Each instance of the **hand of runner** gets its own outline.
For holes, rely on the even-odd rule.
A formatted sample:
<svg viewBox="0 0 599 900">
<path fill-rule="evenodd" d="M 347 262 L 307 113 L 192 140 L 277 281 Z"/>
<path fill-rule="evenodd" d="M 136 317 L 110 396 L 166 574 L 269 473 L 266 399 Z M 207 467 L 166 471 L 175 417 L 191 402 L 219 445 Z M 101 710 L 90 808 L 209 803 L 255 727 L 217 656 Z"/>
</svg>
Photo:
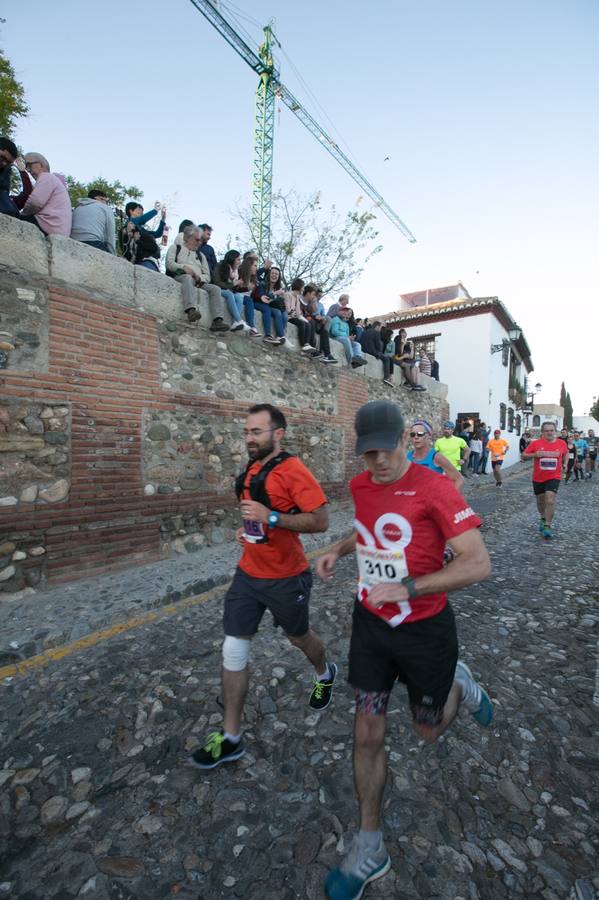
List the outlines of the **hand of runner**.
<svg viewBox="0 0 599 900">
<path fill-rule="evenodd" d="M 401 583 L 379 583 L 368 593 L 367 602 L 373 607 L 378 608 L 382 606 L 386 603 L 397 603 L 409 599 L 409 594 L 406 586 Z"/>
<path fill-rule="evenodd" d="M 335 552 L 330 551 L 317 558 L 316 563 L 316 570 L 319 577 L 324 581 L 328 581 L 332 580 L 338 556 Z"/>
<path fill-rule="evenodd" d="M 270 511 L 267 507 L 257 501 L 249 500 L 242 500 L 240 504 L 240 510 L 243 518 L 262 523 L 263 524 L 267 524 Z"/>
<path fill-rule="evenodd" d="M 243 526 L 240 526 L 236 531 L 235 538 L 238 543 L 243 546 L 244 546 L 245 542 L 244 536 L 245 532 Z"/>
</svg>

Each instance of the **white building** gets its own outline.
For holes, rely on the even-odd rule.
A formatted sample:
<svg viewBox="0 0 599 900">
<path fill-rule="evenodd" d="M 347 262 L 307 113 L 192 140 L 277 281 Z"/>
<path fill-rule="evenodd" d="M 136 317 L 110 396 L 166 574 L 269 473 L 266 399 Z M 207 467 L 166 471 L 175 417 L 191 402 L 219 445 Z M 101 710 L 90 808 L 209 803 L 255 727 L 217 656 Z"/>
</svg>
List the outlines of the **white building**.
<svg viewBox="0 0 599 900">
<path fill-rule="evenodd" d="M 541 404 L 535 403 L 532 415 L 529 414 L 529 423 L 532 431 L 536 436 L 545 422 L 550 422 L 556 425 L 558 431 L 563 427 L 564 415 L 564 408 L 556 404 Z"/>
<path fill-rule="evenodd" d="M 574 430 L 578 430 L 587 435 L 589 428 L 593 430 L 597 435 L 599 432 L 599 422 L 590 415 L 583 415 L 581 416 L 573 416 L 572 421 Z"/>
<path fill-rule="evenodd" d="M 461 284 L 455 287 L 455 299 L 429 303 L 436 290 L 449 291 L 449 287 L 410 295 L 402 295 L 403 310 L 374 317 L 395 330 L 401 327 L 407 330 L 409 339 L 414 340 L 417 349 L 423 345 L 439 364 L 440 379 L 447 385 L 450 416 L 456 422 L 466 419 L 483 422 L 493 430 L 499 427 L 510 446 L 505 465 L 509 466 L 519 461 L 519 437 L 534 412 L 527 400 L 527 377 L 533 370 L 530 350 L 523 333 L 498 297 L 471 298 Z M 404 297 L 417 298 L 424 293 L 429 302 L 410 304 L 411 308 L 405 308 Z"/>
</svg>

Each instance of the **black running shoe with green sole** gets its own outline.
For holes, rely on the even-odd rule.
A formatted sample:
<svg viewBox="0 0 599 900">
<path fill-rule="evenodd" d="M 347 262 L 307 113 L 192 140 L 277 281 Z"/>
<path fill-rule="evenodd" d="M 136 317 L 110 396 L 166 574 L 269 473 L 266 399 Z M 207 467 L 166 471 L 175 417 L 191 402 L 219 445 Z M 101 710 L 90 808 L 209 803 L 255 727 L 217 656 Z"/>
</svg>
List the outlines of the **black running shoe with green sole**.
<svg viewBox="0 0 599 900">
<path fill-rule="evenodd" d="M 330 682 L 315 681 L 313 689 L 310 696 L 309 705 L 312 709 L 319 711 L 326 709 L 331 701 L 332 693 L 338 669 L 335 663 L 330 663 L 329 666 L 332 676 Z"/>
<path fill-rule="evenodd" d="M 191 761 L 193 765 L 201 769 L 212 769 L 223 763 L 235 761 L 245 754 L 245 749 L 241 740 L 237 743 L 233 743 L 224 737 L 223 732 L 214 732 L 209 735 L 207 742 L 204 747 L 196 749 L 191 756 Z"/>
</svg>

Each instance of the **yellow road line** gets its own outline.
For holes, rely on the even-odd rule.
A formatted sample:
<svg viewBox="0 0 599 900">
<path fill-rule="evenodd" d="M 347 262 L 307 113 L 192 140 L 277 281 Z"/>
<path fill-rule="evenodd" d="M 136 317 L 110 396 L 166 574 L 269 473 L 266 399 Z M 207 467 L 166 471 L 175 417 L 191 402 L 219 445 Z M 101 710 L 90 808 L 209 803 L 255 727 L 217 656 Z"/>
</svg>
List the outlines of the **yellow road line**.
<svg viewBox="0 0 599 900">
<path fill-rule="evenodd" d="M 185 598 L 172 604 L 166 605 L 95 632 L 60 647 L 50 649 L 42 653 L 10 665 L 0 667 L 0 681 L 8 677 L 23 676 L 30 672 L 41 668 L 53 661 L 59 661 L 79 650 L 89 648 L 118 635 L 132 630 L 140 626 L 175 615 L 183 610 L 203 604 L 225 592 L 231 582 L 225 583 L 193 597 Z M 307 553 L 307 557 L 311 559 L 327 550 L 334 545 L 332 544 Z"/>
</svg>

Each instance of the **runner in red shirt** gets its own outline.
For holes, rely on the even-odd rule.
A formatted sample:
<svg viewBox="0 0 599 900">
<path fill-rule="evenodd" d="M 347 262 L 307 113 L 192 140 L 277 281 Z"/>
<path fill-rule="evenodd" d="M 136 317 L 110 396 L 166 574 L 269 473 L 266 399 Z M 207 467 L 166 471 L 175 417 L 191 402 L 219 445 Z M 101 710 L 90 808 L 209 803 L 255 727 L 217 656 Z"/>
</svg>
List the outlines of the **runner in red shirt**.
<svg viewBox="0 0 599 900">
<path fill-rule="evenodd" d="M 554 516 L 557 494 L 562 474 L 566 469 L 569 451 L 566 442 L 557 437 L 556 427 L 553 423 L 545 422 L 541 428 L 541 438 L 530 442 L 522 454 L 523 459 L 532 457 L 534 459 L 532 481 L 540 516 L 539 531 L 546 540 L 551 540 L 552 536 L 551 526 Z"/>
<path fill-rule="evenodd" d="M 236 486 L 243 526 L 238 529 L 237 538 L 244 551 L 224 602 L 223 686 L 224 714 L 223 730 L 209 735 L 207 743 L 192 754 L 191 763 L 202 769 L 211 769 L 223 763 L 239 759 L 245 752 L 241 736 L 241 718 L 249 682 L 248 665 L 251 639 L 257 631 L 264 612 L 268 609 L 293 645 L 302 651 L 315 668 L 316 676 L 309 703 L 313 709 L 324 710 L 329 704 L 337 671 L 335 663 L 328 663 L 324 643 L 309 625 L 309 601 L 312 582 L 312 574 L 299 537 L 300 533 L 325 532 L 328 527 L 327 500 L 318 482 L 302 462 L 282 449 L 286 426 L 285 417 L 279 409 L 269 404 L 259 404 L 250 408 L 244 431 L 249 463 L 245 471 L 237 480 Z"/>
<path fill-rule="evenodd" d="M 407 460 L 403 420 L 399 407 L 388 400 L 369 402 L 356 415 L 357 453 L 363 456 L 368 470 L 354 478 L 350 484 L 355 504 L 355 531 L 317 560 L 317 573 L 325 580 L 331 580 L 338 558 L 356 551 L 359 573 L 349 657 L 349 681 L 355 689 L 356 703 L 353 758 L 355 782 L 360 806 L 360 831 L 342 865 L 328 874 L 324 888 L 330 900 L 349 900 L 360 897 L 367 883 L 385 874 L 391 866 L 380 828 L 380 816 L 386 776 L 385 739 L 385 712 L 396 679 L 407 685 L 414 729 L 425 741 L 434 741 L 448 728 L 462 703 L 480 724 L 489 726 L 494 711 L 490 700 L 464 663 L 458 662 L 458 644 L 454 618 L 446 593 L 486 578 L 490 572 L 489 556 L 478 531 L 480 520 L 448 478 Z M 443 569 L 443 553 L 446 541 L 452 546 L 456 558 Z"/>
</svg>

